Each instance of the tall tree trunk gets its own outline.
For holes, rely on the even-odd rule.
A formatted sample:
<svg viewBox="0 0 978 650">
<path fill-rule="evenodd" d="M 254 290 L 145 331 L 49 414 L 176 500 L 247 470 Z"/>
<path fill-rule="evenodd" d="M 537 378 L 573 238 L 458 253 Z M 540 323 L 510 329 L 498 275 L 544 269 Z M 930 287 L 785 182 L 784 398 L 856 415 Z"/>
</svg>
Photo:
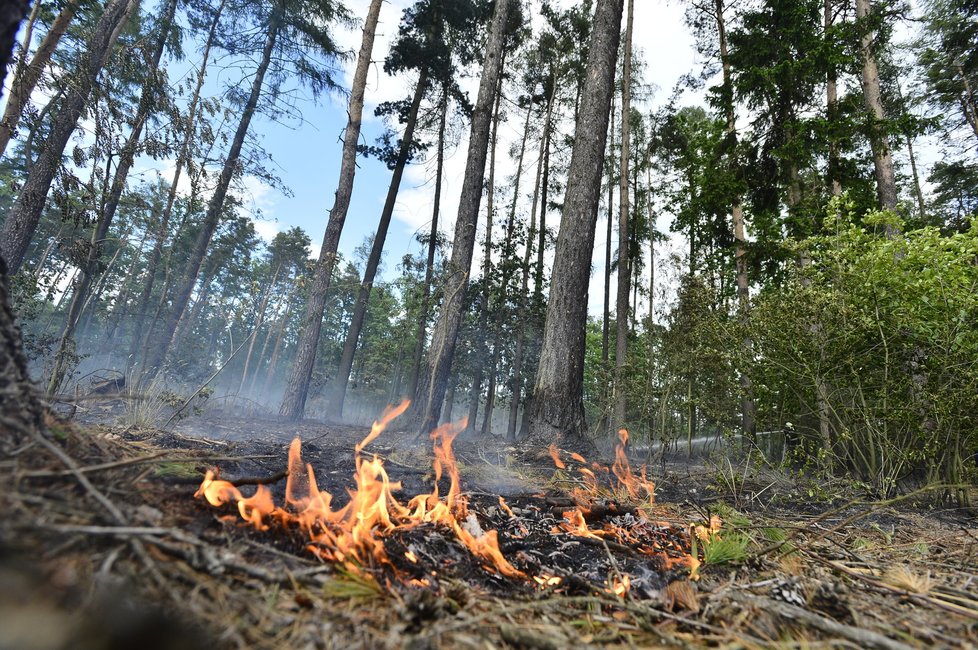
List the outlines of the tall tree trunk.
<svg viewBox="0 0 978 650">
<path fill-rule="evenodd" d="M 72 292 L 72 299 L 60 339 L 47 391 L 49 395 L 55 394 L 62 383 L 68 369 L 66 352 L 69 342 L 73 337 L 85 304 L 87 304 L 92 283 L 99 274 L 102 249 L 116 212 L 137 152 L 145 123 L 155 106 L 159 89 L 159 68 L 176 13 L 177 0 L 167 0 L 157 28 L 159 32 L 152 51 L 146 62 L 147 70 L 136 113 L 132 121 L 130 133 L 120 152 L 109 194 L 102 209 L 82 266 Z"/>
<path fill-rule="evenodd" d="M 479 209 L 481 202 L 493 106 L 502 66 L 504 35 L 510 0 L 497 0 L 490 30 L 478 95 L 472 118 L 466 167 L 459 204 L 452 254 L 447 270 L 442 308 L 433 330 L 431 347 L 413 408 L 413 418 L 421 431 L 426 432 L 437 426 L 447 385 L 461 321 L 465 290 L 471 268 Z"/>
<path fill-rule="evenodd" d="M 281 25 L 281 8 L 277 4 L 269 18 L 268 30 L 261 57 L 247 100 L 216 186 L 208 205 L 201 228 L 181 277 L 178 282 L 171 311 L 164 324 L 164 328 L 147 363 L 146 376 L 150 379 L 159 372 L 173 344 L 178 325 L 183 317 L 214 234 L 223 215 L 227 192 L 238 168 L 241 151 L 260 98 L 266 74 L 270 64 Z"/>
<path fill-rule="evenodd" d="M 184 168 L 190 161 L 191 147 L 196 134 L 196 121 L 198 116 L 201 91 L 206 77 L 206 71 L 212 47 L 216 37 L 218 25 L 227 0 L 221 0 L 212 19 L 205 44 L 194 90 L 188 108 L 186 129 L 175 164 L 174 174 L 168 191 L 166 203 L 162 213 L 145 274 L 146 278 L 144 282 L 138 299 L 128 356 L 130 363 L 134 362 L 138 351 L 146 346 L 150 332 L 143 332 L 159 265 L 162 258 L 164 245 L 169 234 L 169 225 L 178 191 L 178 186 Z"/>
<path fill-rule="evenodd" d="M 45 68 L 48 64 L 57 46 L 78 9 L 78 0 L 69 0 L 52 23 L 31 59 L 27 61 L 27 53 L 29 45 L 29 36 L 25 36 L 24 48 L 13 79 L 0 126 L 0 156 L 4 153 L 16 129 L 25 108 Z M 39 0 L 35 4 L 35 11 L 43 3 Z"/>
<path fill-rule="evenodd" d="M 612 127 L 608 136 L 608 153 L 606 158 L 608 193 L 605 251 L 601 354 L 602 364 L 602 375 L 608 372 L 610 368 L 611 285 L 614 223 L 614 197 L 615 193 L 614 170 L 614 149 L 615 131 Z M 613 434 L 610 412 L 612 385 L 610 378 L 603 376 L 601 390 L 602 416 L 598 431 L 607 432 L 609 436 Z M 610 121 L 614 126 L 616 114 L 616 99 L 613 94 L 612 99 Z"/>
<path fill-rule="evenodd" d="M 898 195 L 890 143 L 883 127 L 885 119 L 875 47 L 875 32 L 869 29 L 867 23 L 872 11 L 871 0 L 855 0 L 856 14 L 862 32 L 860 50 L 863 63 L 861 81 L 865 105 L 871 120 L 871 141 L 877 185 L 877 195 L 881 208 L 893 210 L 897 207 Z M 887 237 L 894 237 L 899 233 L 893 224 L 886 224 L 885 231 Z"/>
<path fill-rule="evenodd" d="M 601 184 L 602 163 L 608 130 L 610 104 L 614 86 L 615 66 L 619 47 L 623 0 L 597 0 L 590 41 L 587 73 L 569 170 L 562 217 L 557 242 L 541 352 L 530 416 L 530 440 L 546 444 L 563 434 L 573 442 L 584 442 L 586 426 L 583 399 L 584 362 L 587 312 L 587 294 Z"/>
<path fill-rule="evenodd" d="M 482 299 L 479 312 L 477 342 L 478 351 L 475 357 L 476 367 L 470 394 L 468 425 L 474 431 L 477 427 L 477 419 L 481 396 L 482 383 L 484 377 L 489 345 L 487 340 L 489 308 L 491 293 L 490 281 L 492 240 L 495 212 L 494 206 L 495 190 L 496 151 L 501 99 L 501 84 L 502 78 L 500 74 L 499 85 L 496 90 L 489 149 L 489 173 L 487 193 L 487 212 L 485 238 L 483 248 L 482 289 Z M 488 394 L 486 400 L 487 406 L 490 398 Z"/>
<path fill-rule="evenodd" d="M 519 322 L 525 324 L 529 321 L 529 281 L 537 224 L 537 211 L 542 191 L 545 160 L 545 151 L 548 146 L 554 106 L 553 101 L 556 88 L 554 83 L 547 107 L 540 143 L 533 195 L 531 202 L 531 213 L 525 248 L 521 266 L 521 284 L 518 296 L 519 306 Z M 523 369 L 526 353 L 525 346 L 527 334 L 526 326 L 518 327 L 512 374 L 512 391 L 513 397 L 511 402 L 506 437 L 510 441 L 515 441 L 519 411 L 523 390 Z"/>
<path fill-rule="evenodd" d="M 731 65 L 729 61 L 723 0 L 715 0 L 715 16 L 718 30 L 719 46 L 723 78 L 723 106 L 726 122 L 727 152 L 730 171 L 736 171 L 739 166 L 736 160 L 736 146 L 737 142 L 736 119 L 734 108 Z M 747 248 L 745 222 L 742 202 L 739 194 L 732 199 L 731 217 L 734 230 L 736 279 L 739 319 L 745 331 L 749 322 L 749 287 L 747 269 Z M 749 438 L 753 438 L 755 431 L 754 404 L 752 382 L 747 367 L 741 369 L 740 380 L 742 395 L 741 404 L 742 430 Z M 752 358 L 753 342 L 745 332 L 741 345 L 745 365 Z"/>
<path fill-rule="evenodd" d="M 275 342 L 266 372 L 262 388 L 262 395 L 268 395 L 278 363 L 285 334 L 287 328 L 296 290 L 297 289 L 293 286 L 287 295 L 285 307 L 276 328 Z"/>
<path fill-rule="evenodd" d="M 348 329 L 327 411 L 335 418 L 342 418 L 343 408 L 355 354 L 366 315 L 371 290 L 380 264 L 402 177 L 410 155 L 421 104 L 428 85 L 428 71 L 423 68 L 420 72 L 398 153 L 378 227 L 374 237 L 353 311 L 351 322 Z"/>
<path fill-rule="evenodd" d="M 912 172 L 914 191 L 914 195 L 917 202 L 918 212 L 918 218 L 924 219 L 926 210 L 924 197 L 923 196 L 913 144 L 914 137 L 909 127 L 903 133 L 905 139 Z M 899 83 L 897 83 L 896 88 L 901 105 L 904 104 L 904 97 Z"/>
<path fill-rule="evenodd" d="M 480 432 L 484 437 L 491 432 L 492 420 L 498 376 L 498 366 L 503 345 L 503 322 L 507 312 L 506 306 L 509 287 L 514 268 L 512 261 L 515 253 L 513 243 L 516 212 L 522 178 L 522 174 L 530 122 L 534 107 L 530 106 L 527 111 L 519 152 L 512 200 L 510 206 L 505 227 L 505 232 L 501 256 L 500 296 L 493 325 L 493 340 L 492 355 L 489 367 L 489 384 L 485 414 Z"/>
<path fill-rule="evenodd" d="M 630 247 L 630 202 L 629 195 L 630 115 L 631 53 L 634 16 L 634 0 L 628 0 L 628 18 L 626 24 L 624 51 L 622 91 L 620 190 L 620 198 L 616 312 L 615 396 L 613 423 L 613 429 L 623 428 L 626 423 L 627 404 L 626 399 L 625 382 L 629 325 L 629 299 L 631 272 Z"/>
<path fill-rule="evenodd" d="M 826 81 L 826 114 L 830 126 L 828 164 L 828 183 L 832 196 L 842 196 L 842 187 L 839 178 L 839 146 L 838 141 L 831 129 L 835 126 L 838 116 L 838 84 L 836 66 L 829 64 Z M 824 34 L 827 39 L 833 26 L 835 15 L 835 4 L 837 0 L 824 0 Z"/>
<path fill-rule="evenodd" d="M 445 134 L 447 121 L 448 93 L 443 84 L 436 161 L 436 175 L 431 224 L 429 236 L 424 283 L 422 289 L 421 306 L 419 311 L 414 353 L 407 393 L 412 396 L 416 394 L 423 358 L 426 339 L 426 332 L 430 309 L 430 300 L 438 233 L 438 226 L 444 170 Z"/>
<path fill-rule="evenodd" d="M 237 392 L 239 394 L 244 390 L 244 386 L 248 377 L 255 345 L 258 333 L 265 321 L 265 316 L 271 296 L 280 274 L 282 266 L 279 264 L 274 273 L 271 281 L 263 295 L 255 316 L 254 323 L 249 343 Z"/>
<path fill-rule="evenodd" d="M 382 1 L 372 0 L 365 24 L 352 87 L 348 111 L 349 118 L 344 137 L 340 174 L 334 201 L 327 224 L 313 281 L 303 318 L 296 354 L 279 412 L 282 417 L 294 421 L 302 419 L 316 356 L 328 291 L 335 263 L 339 241 L 350 204 L 356 169 L 356 149 L 360 134 L 366 81 L 371 61 L 374 39 Z"/>
<path fill-rule="evenodd" d="M 112 50 L 120 27 L 138 5 L 140 0 L 109 0 L 102 15 L 96 25 L 77 74 L 63 98 L 50 124 L 50 131 L 21 191 L 7 215 L 0 237 L 0 252 L 7 261 L 11 274 L 19 271 L 42 214 L 47 195 L 61 162 L 62 156 L 98 76 Z"/>
</svg>

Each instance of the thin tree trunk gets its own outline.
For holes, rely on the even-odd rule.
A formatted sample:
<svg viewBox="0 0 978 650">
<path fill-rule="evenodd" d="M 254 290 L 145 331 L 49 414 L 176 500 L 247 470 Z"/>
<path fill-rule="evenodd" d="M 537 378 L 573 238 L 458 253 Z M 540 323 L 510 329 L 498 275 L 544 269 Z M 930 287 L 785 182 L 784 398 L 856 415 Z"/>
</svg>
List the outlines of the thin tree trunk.
<svg viewBox="0 0 978 650">
<path fill-rule="evenodd" d="M 605 250 L 604 285 L 601 353 L 602 363 L 602 374 L 607 373 L 610 367 L 610 318 L 612 263 L 612 240 L 614 229 L 614 191 L 615 187 L 614 178 L 614 128 L 611 128 L 608 137 L 609 142 L 606 163 L 608 171 L 608 196 Z M 611 381 L 603 377 L 602 382 L 602 415 L 599 431 L 607 432 L 609 436 L 613 433 L 612 428 L 612 418 L 608 417 L 611 398 Z M 614 125 L 616 114 L 616 99 L 613 94 L 612 99 L 610 122 Z"/>
<path fill-rule="evenodd" d="M 316 356 L 328 291 L 336 259 L 337 249 L 351 200 L 356 168 L 356 148 L 359 140 L 366 82 L 382 0 L 372 0 L 365 25 L 352 88 L 348 112 L 349 117 L 344 137 L 340 174 L 334 201 L 327 224 L 319 257 L 315 267 L 314 277 L 303 318 L 296 354 L 279 412 L 282 417 L 294 421 L 302 419 Z"/>
<path fill-rule="evenodd" d="M 249 372 L 257 335 L 265 320 L 265 316 L 272 293 L 278 280 L 281 269 L 281 263 L 273 274 L 272 279 L 266 291 L 265 291 L 257 311 L 250 341 L 248 347 L 239 384 L 237 393 L 240 394 L 244 388 Z"/>
<path fill-rule="evenodd" d="M 268 394 L 278 363 L 291 311 L 291 307 L 294 301 L 295 287 L 287 294 L 285 309 L 278 324 L 276 336 L 276 341 L 271 355 L 262 389 L 262 394 Z"/>
<path fill-rule="evenodd" d="M 477 428 L 477 418 L 481 395 L 482 382 L 485 374 L 486 357 L 489 352 L 487 339 L 489 307 L 491 292 L 490 284 L 492 237 L 495 212 L 494 208 L 496 155 L 499 114 L 501 99 L 501 76 L 496 90 L 489 149 L 489 173 L 487 193 L 487 212 L 482 275 L 482 301 L 479 312 L 478 328 L 479 348 L 475 361 L 476 367 L 470 394 L 470 410 L 468 418 L 468 425 L 474 432 Z M 487 393 L 486 403 L 488 407 L 489 397 Z"/>
<path fill-rule="evenodd" d="M 587 73 L 567 181 L 567 188 L 556 248 L 542 348 L 531 407 L 529 436 L 534 442 L 547 444 L 562 435 L 577 443 L 584 441 L 586 426 L 583 399 L 584 362 L 587 314 L 587 294 L 601 185 L 602 159 L 604 155 L 609 122 L 609 109 L 614 86 L 615 66 L 619 47 L 623 0 L 597 0 L 590 41 Z"/>
<path fill-rule="evenodd" d="M 182 275 L 178 283 L 171 311 L 166 321 L 158 343 L 148 361 L 145 375 L 150 379 L 159 372 L 173 344 L 178 325 L 183 317 L 211 241 L 223 215 L 226 197 L 238 165 L 242 148 L 261 95 L 266 73 L 269 67 L 281 24 L 281 8 L 276 5 L 269 18 L 268 31 L 260 60 L 251 89 L 216 186 L 210 201 L 200 230 Z"/>
<path fill-rule="evenodd" d="M 371 290 L 380 264 L 402 177 L 410 155 L 421 104 L 428 86 L 428 71 L 423 67 L 420 72 L 401 142 L 378 227 L 374 237 L 353 311 L 351 322 L 348 329 L 328 407 L 329 414 L 337 419 L 342 418 L 344 403 L 358 343 L 365 319 Z"/>
<path fill-rule="evenodd" d="M 527 324 L 529 312 L 529 278 L 536 231 L 537 211 L 542 190 L 542 182 L 545 158 L 545 150 L 548 146 L 553 110 L 553 101 L 556 84 L 553 84 L 544 122 L 543 132 L 541 136 L 531 209 L 530 221 L 521 269 L 522 276 L 519 294 L 519 322 Z M 515 441 L 519 410 L 523 390 L 523 369 L 525 353 L 526 327 L 518 327 L 512 374 L 512 389 L 513 397 L 511 402 L 506 437 L 510 441 Z"/>
<path fill-rule="evenodd" d="M 29 62 L 27 60 L 30 35 L 25 35 L 24 48 L 13 79 L 2 119 L 0 123 L 0 156 L 5 152 L 21 118 L 24 110 L 45 68 L 50 61 L 53 53 L 78 9 L 78 0 L 69 0 L 54 20 Z M 35 4 L 35 10 L 43 3 L 39 0 Z"/>
<path fill-rule="evenodd" d="M 896 210 L 898 194 L 890 144 L 883 128 L 885 117 L 882 100 L 878 68 L 875 50 L 875 33 L 867 28 L 866 24 L 872 10 L 870 0 L 855 0 L 857 20 L 861 23 L 862 35 L 860 49 L 863 63 L 861 79 L 865 105 L 872 121 L 870 138 L 873 155 L 879 204 L 883 209 Z M 893 224 L 886 224 L 885 229 L 886 236 L 892 238 L 898 234 L 898 230 Z"/>
<path fill-rule="evenodd" d="M 839 143 L 830 128 L 828 163 L 828 183 L 832 196 L 842 196 L 842 187 L 839 178 Z M 835 66 L 830 64 L 827 74 L 826 87 L 826 114 L 830 127 L 834 126 L 838 118 L 838 91 L 837 72 Z M 828 34 L 834 22 L 834 7 L 836 0 L 824 0 L 824 32 Z"/>
<path fill-rule="evenodd" d="M 138 300 L 129 351 L 130 363 L 134 362 L 138 351 L 147 345 L 149 333 L 143 336 L 144 328 L 159 265 L 162 258 L 163 248 L 169 233 L 169 224 L 178 191 L 178 186 L 184 167 L 189 163 L 190 151 L 196 132 L 196 121 L 198 116 L 201 91 L 204 82 L 211 49 L 215 40 L 218 24 L 224 8 L 226 0 L 222 0 L 213 17 L 205 44 L 200 67 L 197 74 L 197 82 L 188 107 L 186 131 L 176 160 L 174 173 L 151 253 L 147 264 L 146 277 Z"/>
<path fill-rule="evenodd" d="M 734 228 L 736 279 L 739 318 L 745 333 L 741 345 L 745 365 L 752 357 L 753 343 L 746 331 L 749 320 L 749 289 L 747 269 L 747 251 L 745 223 L 741 196 L 733 196 L 731 215 Z M 736 170 L 736 117 L 734 112 L 732 74 L 728 56 L 723 0 L 715 0 L 715 8 L 719 39 L 719 45 L 723 77 L 723 105 L 726 121 L 727 151 L 731 170 Z M 747 368 L 742 368 L 740 376 L 742 395 L 741 403 L 742 419 L 742 431 L 752 440 L 755 432 L 754 404 L 752 382 Z"/>
<path fill-rule="evenodd" d="M 510 0 L 497 0 L 488 39 L 477 101 L 473 113 L 466 166 L 460 199 L 451 259 L 448 265 L 442 309 L 433 330 L 432 343 L 414 406 L 414 419 L 422 432 L 431 431 L 438 423 L 454 355 L 458 332 L 461 324 L 465 290 L 471 268 L 479 209 L 481 202 L 493 105 L 499 77 L 501 73 L 506 20 L 508 13 Z"/>
<path fill-rule="evenodd" d="M 419 312 L 414 354 L 407 394 L 412 396 L 416 394 L 423 358 L 426 339 L 426 331 L 430 308 L 431 287 L 433 279 L 435 256 L 437 247 L 438 227 L 444 169 L 445 135 L 447 119 L 448 97 L 448 91 L 443 88 L 440 112 L 439 130 L 436 160 L 436 174 L 431 226 L 430 230 L 421 305 Z"/>
<path fill-rule="evenodd" d="M 626 423 L 627 406 L 625 384 L 629 322 L 628 318 L 631 271 L 630 247 L 630 219 L 629 178 L 630 116 L 631 52 L 634 17 L 634 0 L 628 0 L 628 15 L 625 34 L 622 91 L 620 185 L 620 198 L 616 312 L 615 398 L 613 428 L 623 428 Z"/>
<path fill-rule="evenodd" d="M 506 312 L 506 298 L 513 271 L 511 259 L 514 255 L 513 244 L 516 211 L 522 177 L 523 166 L 532 110 L 532 106 L 527 109 L 523 135 L 521 142 L 514 185 L 514 191 L 506 223 L 504 240 L 501 255 L 502 259 L 501 266 L 500 297 L 493 326 L 493 351 L 490 364 L 486 410 L 481 429 L 481 435 L 486 436 L 491 432 L 491 425 L 498 375 L 498 366 L 502 348 L 503 322 Z"/>
<path fill-rule="evenodd" d="M 22 265 L 26 252 L 38 225 L 48 193 L 68 142 L 75 129 L 98 75 L 112 50 L 119 28 L 138 5 L 140 0 L 109 0 L 88 44 L 88 50 L 81 63 L 79 73 L 61 102 L 51 123 L 48 137 L 20 193 L 7 215 L 0 237 L 0 252 L 7 261 L 11 273 L 17 273 Z"/>
</svg>

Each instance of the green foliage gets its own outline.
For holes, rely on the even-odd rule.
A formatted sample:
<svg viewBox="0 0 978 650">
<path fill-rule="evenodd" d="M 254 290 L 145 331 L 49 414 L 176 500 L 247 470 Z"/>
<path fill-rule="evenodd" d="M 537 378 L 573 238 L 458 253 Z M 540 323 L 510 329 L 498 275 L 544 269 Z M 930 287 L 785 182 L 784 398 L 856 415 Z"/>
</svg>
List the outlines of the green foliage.
<svg viewBox="0 0 978 650">
<path fill-rule="evenodd" d="M 743 562 L 747 557 L 751 540 L 749 536 L 743 533 L 726 531 L 721 534 L 711 534 L 703 543 L 703 554 L 704 562 L 709 565 L 719 565 Z"/>
<path fill-rule="evenodd" d="M 837 202 L 827 218 L 827 234 L 809 239 L 796 251 L 812 262 L 796 270 L 787 285 L 763 292 L 752 311 L 752 332 L 759 357 L 757 384 L 771 412 L 798 424 L 802 445 L 825 454 L 826 465 L 845 470 L 883 496 L 890 493 L 908 476 L 957 484 L 965 479 L 965 461 L 978 447 L 977 427 L 978 395 L 978 227 L 946 236 L 936 228 L 921 228 L 890 240 L 880 234 L 883 224 L 896 220 L 895 215 L 877 212 L 864 215 L 861 226 L 846 204 Z M 830 428 L 829 450 L 819 436 L 819 390 L 822 394 L 823 416 Z"/>
</svg>

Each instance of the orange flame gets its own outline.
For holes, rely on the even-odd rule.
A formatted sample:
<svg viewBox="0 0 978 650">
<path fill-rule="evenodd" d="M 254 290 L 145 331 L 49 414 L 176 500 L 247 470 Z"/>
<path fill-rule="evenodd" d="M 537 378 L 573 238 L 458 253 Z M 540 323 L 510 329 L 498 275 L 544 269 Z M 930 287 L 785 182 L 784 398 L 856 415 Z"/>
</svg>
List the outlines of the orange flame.
<svg viewBox="0 0 978 650">
<path fill-rule="evenodd" d="M 333 494 L 319 490 L 313 468 L 302 460 L 300 438 L 294 439 L 289 448 L 288 473 L 284 507 L 275 507 L 269 490 L 260 485 L 254 495 L 246 498 L 231 482 L 216 479 L 215 471 L 208 471 L 194 497 L 204 497 L 213 507 L 236 501 L 241 517 L 257 528 L 265 531 L 271 518 L 285 525 L 297 525 L 308 535 L 308 549 L 322 559 L 343 563 L 352 571 L 368 564 L 390 564 L 382 538 L 397 529 L 406 529 L 424 523 L 434 523 L 448 526 L 469 550 L 487 562 L 490 568 L 509 577 L 525 577 L 507 561 L 500 550 L 496 530 L 483 531 L 474 514 L 468 513 L 466 498 L 461 493 L 458 468 L 452 447 L 453 440 L 465 427 L 465 422 L 444 425 L 433 432 L 435 486 L 431 493 L 415 496 L 406 506 L 397 501 L 392 492 L 401 489 L 400 483 L 390 480 L 381 460 L 376 455 L 368 460 L 360 456 L 363 448 L 378 437 L 391 421 L 407 409 L 409 402 L 405 401 L 397 407 L 386 409 L 369 433 L 355 448 L 355 487 L 349 490 L 350 501 L 337 511 L 332 508 Z M 446 473 L 451 483 L 444 501 L 440 498 L 438 482 Z M 409 550 L 404 556 L 412 563 L 418 560 Z"/>
<path fill-rule="evenodd" d="M 643 491 L 646 495 L 650 504 L 654 503 L 654 492 L 655 486 L 653 482 L 646 479 L 644 466 L 638 477 L 632 472 L 626 451 L 628 439 L 628 431 L 621 428 L 618 432 L 619 442 L 615 449 L 615 460 L 612 466 L 612 472 L 618 480 L 619 484 L 626 490 L 631 498 L 638 499 Z"/>
<path fill-rule="evenodd" d="M 557 449 L 556 442 L 552 442 L 548 447 L 548 451 L 555 465 L 559 469 L 565 469 L 566 466 L 561 459 L 559 454 L 559 450 Z"/>
</svg>

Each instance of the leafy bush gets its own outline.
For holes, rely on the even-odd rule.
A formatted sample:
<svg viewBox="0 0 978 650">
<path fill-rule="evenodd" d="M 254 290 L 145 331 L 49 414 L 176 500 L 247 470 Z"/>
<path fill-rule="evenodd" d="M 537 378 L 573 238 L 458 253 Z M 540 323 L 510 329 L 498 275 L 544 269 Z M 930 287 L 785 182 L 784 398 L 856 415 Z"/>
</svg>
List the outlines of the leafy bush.
<svg viewBox="0 0 978 650">
<path fill-rule="evenodd" d="M 759 400 L 777 406 L 796 423 L 805 457 L 816 459 L 823 468 L 849 473 L 881 495 L 890 494 L 905 477 L 959 485 L 968 479 L 968 460 L 978 447 L 978 222 L 967 231 L 946 235 L 931 227 L 910 231 L 889 240 L 873 228 L 897 217 L 890 213 L 869 213 L 858 223 L 844 202 L 832 205 L 824 235 L 805 240 L 795 251 L 802 262 L 786 285 L 763 292 L 755 302 L 751 325 L 757 353 L 756 382 Z M 963 489 L 956 497 L 966 499 Z"/>
</svg>

